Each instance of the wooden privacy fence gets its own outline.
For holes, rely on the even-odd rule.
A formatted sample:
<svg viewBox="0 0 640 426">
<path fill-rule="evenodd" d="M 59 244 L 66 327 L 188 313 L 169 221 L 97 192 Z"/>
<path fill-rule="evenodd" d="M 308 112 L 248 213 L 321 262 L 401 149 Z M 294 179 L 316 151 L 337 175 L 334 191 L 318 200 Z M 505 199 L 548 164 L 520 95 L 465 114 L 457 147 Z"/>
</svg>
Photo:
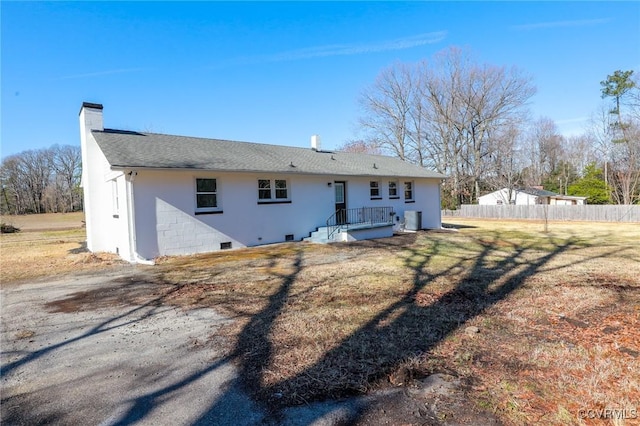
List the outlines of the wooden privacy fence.
<svg viewBox="0 0 640 426">
<path fill-rule="evenodd" d="M 619 222 L 640 222 L 640 205 L 573 205 L 569 206 L 555 205 L 463 205 L 457 210 L 442 210 L 442 217 L 451 216 L 477 218 L 508 219 L 550 220 L 565 221 L 596 221 Z"/>
</svg>

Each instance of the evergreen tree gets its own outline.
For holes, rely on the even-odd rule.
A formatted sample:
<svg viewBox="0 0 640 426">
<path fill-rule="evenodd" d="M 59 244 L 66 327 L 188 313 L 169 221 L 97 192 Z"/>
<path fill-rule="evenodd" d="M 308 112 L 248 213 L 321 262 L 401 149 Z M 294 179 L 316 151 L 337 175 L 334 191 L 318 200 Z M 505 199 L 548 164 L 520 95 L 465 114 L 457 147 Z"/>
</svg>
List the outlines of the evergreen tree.
<svg viewBox="0 0 640 426">
<path fill-rule="evenodd" d="M 568 195 L 581 196 L 587 196 L 587 204 L 606 204 L 610 203 L 609 190 L 604 180 L 604 175 L 602 169 L 596 167 L 595 163 L 591 163 L 584 168 L 583 177 L 568 187 Z"/>
</svg>

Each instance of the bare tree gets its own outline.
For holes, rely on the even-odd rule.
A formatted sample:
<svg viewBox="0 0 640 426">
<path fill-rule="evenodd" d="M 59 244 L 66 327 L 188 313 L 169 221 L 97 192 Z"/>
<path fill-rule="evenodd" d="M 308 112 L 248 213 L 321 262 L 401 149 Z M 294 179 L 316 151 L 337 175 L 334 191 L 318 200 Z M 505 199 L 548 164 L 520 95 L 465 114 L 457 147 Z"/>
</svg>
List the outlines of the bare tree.
<svg viewBox="0 0 640 426">
<path fill-rule="evenodd" d="M 81 173 L 81 151 L 79 147 L 69 145 L 59 146 L 55 145 L 52 149 L 54 151 L 53 166 L 55 172 L 57 192 L 61 198 L 63 205 L 60 207 L 62 211 L 73 211 L 81 209 L 81 198 L 79 189 Z"/>
<path fill-rule="evenodd" d="M 29 213 L 58 212 L 80 210 L 82 206 L 82 200 L 79 185 L 80 169 L 81 165 L 79 148 L 70 146 L 53 146 L 52 148 L 27 151 L 5 158 L 0 166 L 0 177 L 2 193 L 0 204 L 3 213 L 21 214 Z"/>
<path fill-rule="evenodd" d="M 586 169 L 588 165 L 595 163 L 598 159 L 598 155 L 595 148 L 596 142 L 592 136 L 586 133 L 581 135 L 574 135 L 564 138 L 564 143 L 563 152 L 565 160 L 574 166 L 576 170 L 582 171 Z"/>
<path fill-rule="evenodd" d="M 637 104 L 640 88 L 633 77 L 633 71 L 618 71 L 601 82 L 602 89 L 601 93 L 603 98 L 610 98 L 613 102 L 613 108 L 609 110 L 609 115 L 606 128 L 603 133 L 604 138 L 608 143 L 612 162 L 607 174 L 613 197 L 619 204 L 633 204 L 640 199 L 640 110 Z"/>
<path fill-rule="evenodd" d="M 52 164 L 51 151 L 46 148 L 41 150 L 31 150 L 23 152 L 19 157 L 20 168 L 27 187 L 31 210 L 35 213 L 42 213 L 46 211 L 44 204 L 44 198 L 45 190 L 49 183 L 52 176 Z"/>
<path fill-rule="evenodd" d="M 618 141 L 611 146 L 611 165 L 609 168 L 609 183 L 611 187 L 613 200 L 620 204 L 633 204 L 640 201 L 640 123 L 636 120 L 626 122 L 625 137 L 623 141 Z"/>
<path fill-rule="evenodd" d="M 556 168 L 562 159 L 563 155 L 562 145 L 563 137 L 559 134 L 555 122 L 549 118 L 545 117 L 541 117 L 529 126 L 525 140 L 527 147 L 525 150 L 528 154 L 529 160 L 527 166 L 527 170 L 525 182 L 526 186 L 536 186 L 541 185 Z"/>
<path fill-rule="evenodd" d="M 383 70 L 377 78 L 374 84 L 363 92 L 360 99 L 360 104 L 364 114 L 359 126 L 365 131 L 367 142 L 384 150 L 389 151 L 403 160 L 408 160 L 410 153 L 408 138 L 412 99 L 415 95 L 414 80 L 411 67 L 402 63 L 398 63 L 393 66 Z"/>
<path fill-rule="evenodd" d="M 352 140 L 347 142 L 346 142 L 337 148 L 337 151 L 346 152 L 359 153 L 374 154 L 379 155 L 383 153 L 380 148 L 372 143 L 361 140 Z"/>
<path fill-rule="evenodd" d="M 459 100 L 456 94 L 461 83 L 464 64 L 454 60 L 449 63 L 446 56 L 442 55 L 439 59 L 446 68 L 446 72 L 437 72 L 437 66 L 432 66 L 425 61 L 421 64 L 422 84 L 420 88 L 420 98 L 425 100 L 421 112 L 429 126 L 426 131 L 425 142 L 422 146 L 424 152 L 424 156 L 430 159 L 430 163 L 437 171 L 451 177 L 445 183 L 443 197 L 443 202 L 447 208 L 453 208 L 462 203 L 468 176 L 468 162 L 463 161 L 465 152 L 462 137 Z"/>
<path fill-rule="evenodd" d="M 506 128 L 522 118 L 523 108 L 527 101 L 535 92 L 527 78 L 522 77 L 516 69 L 509 70 L 490 66 L 483 66 L 472 70 L 464 95 L 464 99 L 467 103 L 464 108 L 470 110 L 469 119 L 465 126 L 465 138 L 468 142 L 467 147 L 471 149 L 471 154 L 466 157 L 472 159 L 474 202 L 479 196 L 479 185 L 484 171 L 485 157 L 497 151 L 494 137 L 502 132 L 508 133 Z"/>
<path fill-rule="evenodd" d="M 29 197 L 26 190 L 25 183 L 20 165 L 19 156 L 12 156 L 4 159 L 0 168 L 0 175 L 2 190 L 2 213 L 19 214 L 26 212 Z"/>
<path fill-rule="evenodd" d="M 592 117 L 588 132 L 594 143 L 594 149 L 602 166 L 606 186 L 614 203 L 619 204 L 631 204 L 638 199 L 640 188 L 640 137 L 638 130 L 640 126 L 640 120 L 634 116 L 630 116 L 625 125 L 626 138 L 619 138 L 619 129 L 617 124 L 618 116 L 611 114 L 611 110 L 605 105 L 601 105 L 600 109 Z"/>
<path fill-rule="evenodd" d="M 589 125 L 587 133 L 593 142 L 593 148 L 599 161 L 602 165 L 604 173 L 605 186 L 610 189 L 609 182 L 609 165 L 611 161 L 612 142 L 611 131 L 611 116 L 607 107 L 602 103 L 598 110 L 593 113 L 589 121 Z"/>
<path fill-rule="evenodd" d="M 522 121 L 526 112 L 526 103 L 535 92 L 530 78 L 517 69 L 476 64 L 468 51 L 452 47 L 436 55 L 432 62 L 425 61 L 416 65 L 397 64 L 382 71 L 375 84 L 363 93 L 361 102 L 363 113 L 360 123 L 366 134 L 366 140 L 375 142 L 404 160 L 431 167 L 451 177 L 447 184 L 451 196 L 455 198 L 455 204 L 477 200 L 483 175 L 487 168 L 488 158 L 497 148 L 494 137 L 516 122 Z"/>
<path fill-rule="evenodd" d="M 484 174 L 484 179 L 490 191 L 507 188 L 507 198 L 502 201 L 508 204 L 512 197 L 513 191 L 523 186 L 523 178 L 522 174 L 523 166 L 523 151 L 521 143 L 521 128 L 515 124 L 506 128 L 501 132 L 495 135 L 496 148 L 489 157 L 489 162 L 488 171 Z"/>
</svg>

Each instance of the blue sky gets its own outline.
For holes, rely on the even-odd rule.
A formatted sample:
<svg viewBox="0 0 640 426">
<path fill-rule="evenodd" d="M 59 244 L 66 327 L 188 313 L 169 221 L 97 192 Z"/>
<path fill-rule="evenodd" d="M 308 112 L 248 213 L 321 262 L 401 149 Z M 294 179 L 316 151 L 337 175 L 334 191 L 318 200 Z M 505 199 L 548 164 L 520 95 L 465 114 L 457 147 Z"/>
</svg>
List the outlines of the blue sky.
<svg viewBox="0 0 640 426">
<path fill-rule="evenodd" d="M 453 45 L 471 49 L 478 62 L 518 67 L 532 75 L 538 90 L 530 105 L 534 117 L 545 116 L 555 120 L 563 134 L 579 133 L 585 119 L 600 106 L 600 81 L 617 69 L 640 71 L 640 2 L 366 2 L 344 3 L 308 2 L 303 3 L 139 2 L 1 2 L 1 157 L 54 144 L 79 144 L 78 112 L 83 101 L 103 103 L 105 127 L 308 147 L 311 134 L 321 134 L 323 148 L 332 149 L 357 136 L 358 97 L 382 69 L 396 62 L 417 62 Z"/>
</svg>

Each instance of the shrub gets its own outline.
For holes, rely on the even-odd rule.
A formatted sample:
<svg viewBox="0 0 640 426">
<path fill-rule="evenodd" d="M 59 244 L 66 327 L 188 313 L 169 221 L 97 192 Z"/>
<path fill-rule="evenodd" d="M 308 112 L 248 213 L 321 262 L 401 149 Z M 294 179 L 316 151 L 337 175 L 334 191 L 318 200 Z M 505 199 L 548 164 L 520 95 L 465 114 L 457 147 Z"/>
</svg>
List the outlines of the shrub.
<svg viewBox="0 0 640 426">
<path fill-rule="evenodd" d="M 0 233 L 13 233 L 20 232 L 20 229 L 10 224 L 2 223 L 0 223 Z"/>
</svg>

